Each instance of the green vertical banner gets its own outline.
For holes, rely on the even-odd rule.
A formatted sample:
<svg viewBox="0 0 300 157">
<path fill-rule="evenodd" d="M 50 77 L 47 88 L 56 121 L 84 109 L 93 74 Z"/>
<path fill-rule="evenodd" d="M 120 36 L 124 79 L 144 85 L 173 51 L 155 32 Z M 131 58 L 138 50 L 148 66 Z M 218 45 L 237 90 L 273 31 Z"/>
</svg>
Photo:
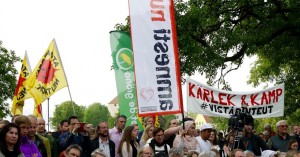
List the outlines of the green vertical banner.
<svg viewBox="0 0 300 157">
<path fill-rule="evenodd" d="M 112 54 L 113 62 L 113 66 L 115 71 L 115 75 L 118 95 L 118 98 L 120 114 L 127 116 L 127 121 L 126 126 L 133 124 L 138 124 L 140 130 L 143 128 L 142 125 L 137 116 L 138 110 L 136 102 L 136 93 L 134 73 L 134 67 L 133 54 L 131 44 L 131 39 L 129 33 L 124 32 L 120 31 L 110 31 L 110 42 Z"/>
</svg>

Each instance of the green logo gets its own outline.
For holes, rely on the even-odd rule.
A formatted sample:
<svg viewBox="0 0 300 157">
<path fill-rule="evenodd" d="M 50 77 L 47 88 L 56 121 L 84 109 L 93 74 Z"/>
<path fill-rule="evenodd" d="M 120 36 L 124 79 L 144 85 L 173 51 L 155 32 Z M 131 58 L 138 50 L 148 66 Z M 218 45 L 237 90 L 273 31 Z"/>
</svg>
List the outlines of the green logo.
<svg viewBox="0 0 300 157">
<path fill-rule="evenodd" d="M 132 68 L 134 62 L 133 61 L 133 54 L 131 50 L 127 48 L 123 48 L 119 50 L 116 55 L 116 62 L 120 69 L 124 70 L 128 70 Z"/>
</svg>

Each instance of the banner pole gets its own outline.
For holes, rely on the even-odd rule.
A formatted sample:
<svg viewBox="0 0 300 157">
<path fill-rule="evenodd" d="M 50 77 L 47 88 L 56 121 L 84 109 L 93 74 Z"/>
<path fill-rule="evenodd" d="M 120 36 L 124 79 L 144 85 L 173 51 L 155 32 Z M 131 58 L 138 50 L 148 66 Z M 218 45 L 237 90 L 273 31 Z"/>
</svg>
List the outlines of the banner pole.
<svg viewBox="0 0 300 157">
<path fill-rule="evenodd" d="M 49 113 L 49 105 L 50 107 L 49 102 L 49 98 L 47 98 L 48 106 L 48 133 L 50 130 L 49 131 L 50 125 L 50 123 L 49 118 L 50 120 L 49 116 L 50 118 Z"/>
<path fill-rule="evenodd" d="M 61 61 L 62 68 L 64 72 L 63 75 L 64 73 L 65 77 L 68 89 L 69 94 L 72 104 L 73 110 L 73 114 L 76 116 L 75 112 L 74 103 L 72 100 L 72 98 L 69 86 L 68 80 L 66 75 L 66 71 L 64 69 L 63 63 L 62 63 L 59 51 L 57 47 L 57 45 L 55 39 L 53 39 L 53 41 L 55 45 L 56 50 L 59 57 L 60 63 Z"/>
</svg>

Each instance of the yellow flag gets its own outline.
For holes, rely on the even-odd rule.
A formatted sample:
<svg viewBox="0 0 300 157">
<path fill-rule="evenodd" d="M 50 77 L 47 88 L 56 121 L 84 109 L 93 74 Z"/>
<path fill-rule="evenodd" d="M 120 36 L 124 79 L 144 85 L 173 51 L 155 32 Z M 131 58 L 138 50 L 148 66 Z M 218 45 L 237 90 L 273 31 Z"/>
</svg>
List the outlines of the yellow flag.
<svg viewBox="0 0 300 157">
<path fill-rule="evenodd" d="M 37 104 L 40 104 L 56 92 L 62 88 L 67 86 L 67 82 L 64 71 L 63 67 L 58 50 L 56 44 L 55 40 L 53 39 L 48 48 L 35 68 L 28 78 L 23 84 L 28 90 L 31 94 L 35 101 L 35 109 L 39 108 Z"/>
<path fill-rule="evenodd" d="M 42 104 L 36 105 L 38 104 L 35 104 L 33 114 L 34 115 L 38 118 L 42 118 L 43 117 L 42 114 Z"/>
<path fill-rule="evenodd" d="M 28 98 L 31 98 L 31 96 L 27 89 L 23 86 L 23 82 L 27 80 L 31 72 L 31 69 L 28 58 L 26 51 L 23 59 L 21 68 L 19 77 L 17 86 L 15 90 L 14 96 L 11 109 L 12 114 L 15 115 L 22 114 L 23 112 L 24 100 Z"/>
</svg>

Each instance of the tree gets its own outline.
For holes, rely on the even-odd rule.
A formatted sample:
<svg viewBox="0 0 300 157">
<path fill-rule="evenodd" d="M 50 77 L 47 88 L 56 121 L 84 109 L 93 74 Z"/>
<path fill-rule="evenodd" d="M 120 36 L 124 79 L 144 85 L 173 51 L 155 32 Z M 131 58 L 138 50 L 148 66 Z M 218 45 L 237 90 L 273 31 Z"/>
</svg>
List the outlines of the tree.
<svg viewBox="0 0 300 157">
<path fill-rule="evenodd" d="M 8 51 L 6 48 L 2 47 L 2 41 L 0 41 L 0 89 L 0 118 L 4 117 L 10 113 L 9 108 L 8 109 L 9 103 L 6 101 L 9 99 L 13 99 L 15 89 L 16 89 L 17 80 L 16 76 L 18 72 L 15 68 L 14 64 L 22 60 L 18 57 L 17 57 L 14 51 Z"/>
<path fill-rule="evenodd" d="M 111 116 L 108 110 L 107 106 L 105 106 L 100 103 L 95 103 L 91 105 L 85 110 L 84 120 L 86 123 L 90 123 L 94 125 L 95 126 L 97 126 L 99 122 L 103 121 L 108 122 L 108 121 L 111 117 Z"/>
<path fill-rule="evenodd" d="M 257 60 L 254 67 L 251 72 L 251 77 L 249 82 L 256 86 L 263 82 L 275 82 L 275 84 L 285 82 L 286 92 L 285 113 L 294 112 L 296 108 L 300 107 L 299 95 L 300 91 L 300 75 L 300 64 L 298 60 L 300 57 L 300 21 L 299 17 L 300 1 L 296 0 L 275 0 L 264 2 L 265 1 L 243 0 L 235 1 L 213 0 L 192 0 L 188 1 L 182 0 L 177 0 L 175 3 L 175 9 L 177 29 L 177 35 L 181 66 L 181 71 L 182 75 L 191 75 L 197 72 L 206 76 L 210 85 L 222 84 L 226 87 L 230 88 L 224 77 L 231 71 L 238 69 L 241 65 L 245 57 L 257 56 Z M 121 29 L 129 31 L 128 20 L 127 25 L 117 24 L 115 29 Z"/>
<path fill-rule="evenodd" d="M 228 123 L 229 119 L 228 118 L 220 117 L 210 117 L 210 119 L 211 123 L 215 125 L 217 131 L 223 131 L 224 133 L 227 132 L 228 127 L 229 127 Z"/>
<path fill-rule="evenodd" d="M 77 105 L 75 102 L 69 101 L 67 101 L 60 104 L 61 105 L 56 105 L 53 118 L 51 118 L 51 126 L 52 124 L 53 128 L 57 128 L 55 127 L 59 125 L 62 120 L 68 120 L 69 117 L 74 115 L 73 108 L 73 104 L 74 106 L 75 114 L 79 119 L 79 120 L 83 121 L 85 108 L 86 107 Z"/>
</svg>

